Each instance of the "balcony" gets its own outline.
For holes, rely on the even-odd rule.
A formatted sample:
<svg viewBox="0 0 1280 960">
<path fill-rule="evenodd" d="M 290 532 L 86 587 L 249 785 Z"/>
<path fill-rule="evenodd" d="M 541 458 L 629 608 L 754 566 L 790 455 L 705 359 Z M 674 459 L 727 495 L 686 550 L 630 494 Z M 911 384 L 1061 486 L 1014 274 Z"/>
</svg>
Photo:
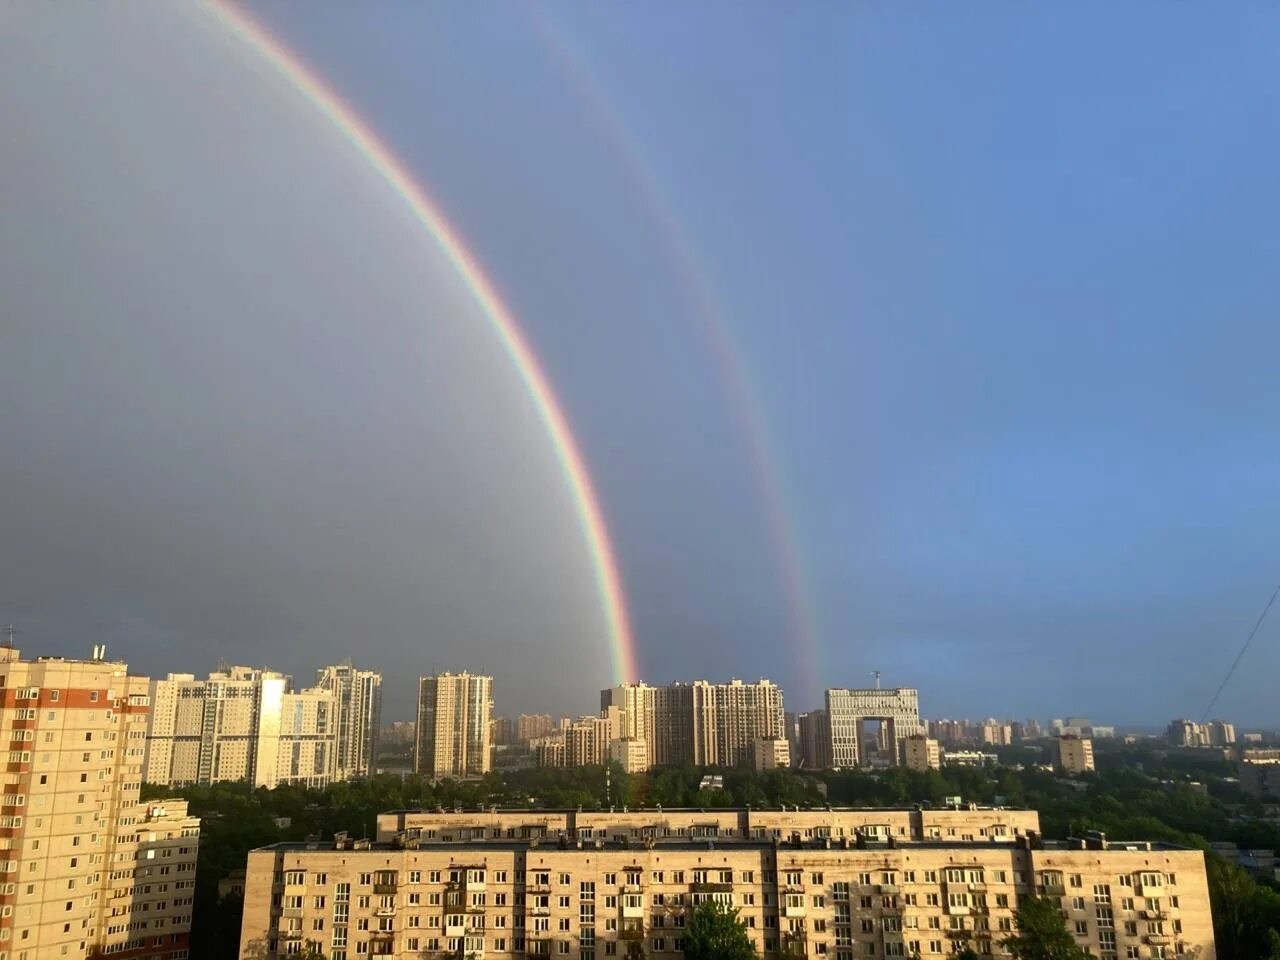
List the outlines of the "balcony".
<svg viewBox="0 0 1280 960">
<path fill-rule="evenodd" d="M 459 937 L 465 935 L 465 918 L 460 915 L 452 915 L 446 915 L 444 926 L 445 936 L 450 937 Z"/>
<path fill-rule="evenodd" d="M 280 930 L 278 935 L 280 940 L 285 941 L 301 940 L 304 932 L 300 929 L 289 929 L 287 930 Z"/>
<path fill-rule="evenodd" d="M 394 917 L 396 913 L 396 908 L 394 907 L 379 907 L 374 910 L 374 916 L 380 918 L 387 918 Z"/>
<path fill-rule="evenodd" d="M 395 931 L 391 930 L 372 930 L 370 933 L 370 939 L 376 942 L 380 941 L 384 942 L 388 942 L 393 940 L 395 936 Z"/>
<path fill-rule="evenodd" d="M 301 918 L 303 915 L 303 907 L 284 907 L 282 910 L 282 916 L 290 918 Z"/>
<path fill-rule="evenodd" d="M 1065 884 L 1061 879 L 1051 878 L 1045 878 L 1042 883 L 1043 895 L 1050 896 L 1064 896 L 1066 892 Z"/>
<path fill-rule="evenodd" d="M 1169 915 L 1167 911 L 1161 910 L 1143 909 L 1140 914 L 1144 919 L 1161 921 L 1169 919 Z"/>
<path fill-rule="evenodd" d="M 551 884 L 543 882 L 527 882 L 524 889 L 528 893 L 551 893 Z"/>
<path fill-rule="evenodd" d="M 951 916 L 968 916 L 971 912 L 970 906 L 966 905 L 957 905 L 947 904 L 944 911 Z"/>
<path fill-rule="evenodd" d="M 1145 936 L 1145 940 L 1148 944 L 1155 945 L 1167 945 L 1173 943 L 1173 936 L 1166 934 L 1149 934 Z"/>
<path fill-rule="evenodd" d="M 484 880 L 467 880 L 464 885 L 466 892 L 482 892 L 486 890 L 486 884 Z"/>
<path fill-rule="evenodd" d="M 806 914 L 806 907 L 801 903 L 800 905 L 783 905 L 783 916 L 789 918 L 803 918 Z"/>
<path fill-rule="evenodd" d="M 637 883 L 627 883 L 620 887 L 620 893 L 627 894 L 638 894 L 643 893 L 643 887 Z"/>
<path fill-rule="evenodd" d="M 645 939 L 645 931 L 641 928 L 624 928 L 618 932 L 619 940 L 630 941 L 639 941 Z"/>
<path fill-rule="evenodd" d="M 889 895 L 895 895 L 901 893 L 901 886 L 894 884 L 879 884 L 876 889 L 878 894 Z"/>
<path fill-rule="evenodd" d="M 398 888 L 396 883 L 375 883 L 373 886 L 373 893 L 379 895 L 394 895 Z"/>
<path fill-rule="evenodd" d="M 645 914 L 645 908 L 643 904 L 635 905 L 627 905 L 624 900 L 621 910 L 621 915 L 625 918 L 642 918 Z"/>
<path fill-rule="evenodd" d="M 731 892 L 735 889 L 732 883 L 720 883 L 702 882 L 691 884 L 690 889 L 694 892 L 701 892 L 716 893 Z"/>
</svg>

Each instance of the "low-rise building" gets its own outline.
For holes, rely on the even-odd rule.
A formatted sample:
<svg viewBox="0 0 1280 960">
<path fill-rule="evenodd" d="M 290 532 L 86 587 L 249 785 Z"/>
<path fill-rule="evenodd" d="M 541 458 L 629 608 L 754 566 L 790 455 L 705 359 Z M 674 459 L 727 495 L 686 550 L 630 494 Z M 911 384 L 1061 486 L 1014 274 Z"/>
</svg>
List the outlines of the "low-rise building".
<svg viewBox="0 0 1280 960">
<path fill-rule="evenodd" d="M 996 766 L 999 761 L 998 754 L 971 750 L 947 750 L 942 752 L 942 766 L 948 766 L 979 767 Z"/>
<path fill-rule="evenodd" d="M 1040 894 L 1058 901 L 1078 944 L 1098 957 L 1214 956 L 1214 944 L 1203 853 L 1146 843 L 1108 843 L 1101 838 L 1047 847 L 1033 842 L 837 843 L 828 838 L 807 841 L 716 840 L 692 836 L 630 844 L 596 840 L 548 845 L 535 838 L 491 842 L 377 843 L 346 841 L 278 844 L 249 853 L 240 953 L 244 960 L 269 960 L 301 951 L 308 941 L 332 960 L 371 956 L 472 955 L 490 960 L 522 960 L 529 957 L 680 957 L 688 914 L 709 899 L 736 908 L 756 949 L 765 957 L 808 956 L 847 960 L 865 957 L 944 957 L 956 953 L 956 943 L 972 943 L 980 955 L 1003 955 L 999 942 L 1013 931 L 1019 899 Z"/>
</svg>

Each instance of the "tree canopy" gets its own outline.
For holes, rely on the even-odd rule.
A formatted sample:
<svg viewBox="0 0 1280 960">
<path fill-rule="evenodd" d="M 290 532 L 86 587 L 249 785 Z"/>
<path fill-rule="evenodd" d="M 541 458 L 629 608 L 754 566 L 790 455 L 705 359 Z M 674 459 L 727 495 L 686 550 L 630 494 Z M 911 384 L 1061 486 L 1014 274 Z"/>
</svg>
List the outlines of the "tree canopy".
<svg viewBox="0 0 1280 960">
<path fill-rule="evenodd" d="M 756 960 L 756 948 L 749 936 L 745 922 L 739 920 L 737 909 L 709 900 L 697 906 L 690 917 L 684 936 L 684 954 L 687 960 Z"/>
<path fill-rule="evenodd" d="M 1030 897 L 1021 901 L 1016 912 L 1017 932 L 1004 940 L 1002 944 L 1015 960 L 1088 960 L 1090 954 L 1078 945 L 1067 927 L 1056 900 L 1045 897 Z"/>
</svg>

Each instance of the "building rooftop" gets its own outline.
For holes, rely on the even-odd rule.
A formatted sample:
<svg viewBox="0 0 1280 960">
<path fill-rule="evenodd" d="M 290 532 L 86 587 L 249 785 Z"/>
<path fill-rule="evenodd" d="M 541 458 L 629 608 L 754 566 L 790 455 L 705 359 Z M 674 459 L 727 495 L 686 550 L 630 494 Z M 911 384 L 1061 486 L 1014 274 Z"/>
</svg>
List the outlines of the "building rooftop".
<svg viewBox="0 0 1280 960">
<path fill-rule="evenodd" d="M 856 850 L 881 851 L 891 849 L 959 850 L 969 851 L 1016 848 L 1054 852 L 1081 851 L 1190 851 L 1194 849 L 1160 841 L 1109 841 L 1104 837 L 1073 838 L 1065 841 L 1045 841 L 1038 837 L 1008 838 L 986 838 L 970 841 L 947 839 L 906 840 L 897 838 L 881 840 L 830 839 L 784 840 L 745 838 L 703 838 L 681 837 L 653 838 L 638 842 L 619 840 L 592 840 L 584 841 L 521 839 L 433 841 L 416 844 L 401 841 L 377 842 L 366 839 L 352 840 L 340 835 L 330 840 L 284 841 L 256 848 L 260 851 L 298 852 L 307 851 L 335 851 L 355 853 L 387 853 L 408 850 L 439 851 L 465 851 L 473 855 L 482 851 L 543 852 L 593 851 L 612 852 L 657 850 L 678 851 L 719 850 Z"/>
<path fill-rule="evenodd" d="M 801 806 L 669 807 L 657 806 L 651 807 L 592 809 L 561 807 L 510 807 L 400 808 L 383 811 L 382 814 L 402 814 L 417 813 L 437 815 L 493 814 L 585 814 L 592 815 L 615 814 L 689 814 L 704 813 L 711 814 L 822 813 L 859 813 L 928 811 L 1031 810 L 1026 808 L 996 804 L 990 805 L 972 802 L 941 804 L 924 803 L 893 806 Z"/>
</svg>

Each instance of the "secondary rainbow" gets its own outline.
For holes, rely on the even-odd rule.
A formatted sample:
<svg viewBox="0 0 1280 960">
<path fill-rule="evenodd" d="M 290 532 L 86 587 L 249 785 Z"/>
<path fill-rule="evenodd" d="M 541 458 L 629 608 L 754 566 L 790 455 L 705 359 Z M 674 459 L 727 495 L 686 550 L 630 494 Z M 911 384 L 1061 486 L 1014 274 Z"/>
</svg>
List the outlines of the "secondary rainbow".
<svg viewBox="0 0 1280 960">
<path fill-rule="evenodd" d="M 522 379 L 553 446 L 575 505 L 591 560 L 608 632 L 614 674 L 619 683 L 638 679 L 634 641 L 617 562 L 598 497 L 569 423 L 534 352 L 492 283 L 441 210 L 393 152 L 356 113 L 299 58 L 245 12 L 225 0 L 211 0 L 207 5 L 221 22 L 258 53 L 343 136 L 398 195 L 438 245 L 479 306 Z"/>
<path fill-rule="evenodd" d="M 535 3 L 526 8 L 543 44 L 590 111 L 590 115 L 619 159 L 663 237 L 671 263 L 677 271 L 716 365 L 730 410 L 745 441 L 764 514 L 788 616 L 791 648 L 798 655 L 800 695 L 812 702 L 822 694 L 822 668 L 817 609 L 813 601 L 792 514 L 762 407 L 754 390 L 744 354 L 734 341 L 724 310 L 690 238 L 639 145 L 591 71 L 583 53 L 552 17 Z"/>
</svg>

